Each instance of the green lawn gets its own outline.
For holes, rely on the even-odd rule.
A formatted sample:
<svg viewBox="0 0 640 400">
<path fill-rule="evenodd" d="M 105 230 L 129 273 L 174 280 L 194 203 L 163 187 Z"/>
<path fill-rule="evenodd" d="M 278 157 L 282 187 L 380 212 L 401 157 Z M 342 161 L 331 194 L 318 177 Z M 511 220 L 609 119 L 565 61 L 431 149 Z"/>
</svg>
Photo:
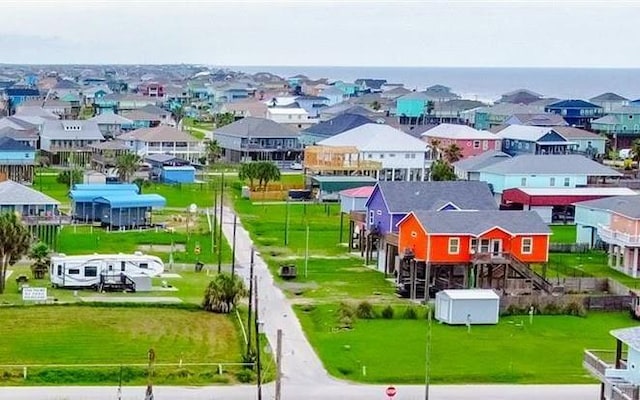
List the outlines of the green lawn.
<svg viewBox="0 0 640 400">
<path fill-rule="evenodd" d="M 608 257 L 605 252 L 597 251 L 592 251 L 584 254 L 549 253 L 549 269 L 551 270 L 556 268 L 563 272 L 568 276 L 575 276 L 580 277 L 584 271 L 584 275 L 599 277 L 607 277 L 612 278 L 629 287 L 635 289 L 640 288 L 640 279 L 630 277 L 607 266 Z M 551 278 L 555 277 L 550 274 Z"/>
<path fill-rule="evenodd" d="M 576 243 L 576 226 L 572 224 L 570 225 L 550 225 L 553 234 L 550 239 L 552 243 Z"/>
<path fill-rule="evenodd" d="M 637 325 L 626 313 L 591 313 L 585 318 L 562 316 L 536 316 L 531 326 L 527 317 L 503 317 L 497 326 L 473 326 L 469 334 L 465 326 L 451 326 L 432 322 L 432 335 L 431 379 L 433 383 L 588 383 L 593 381 L 582 367 L 583 350 L 587 348 L 598 349 L 615 349 L 615 342 L 608 332 L 612 329 Z M 362 382 L 379 383 L 423 383 L 425 374 L 425 350 L 427 323 L 423 315 L 418 320 L 396 319 L 357 320 L 351 330 L 337 329 L 336 304 L 319 305 L 311 311 L 303 311 L 304 307 L 295 307 L 307 335 L 329 372 L 336 377 Z M 366 377 L 362 373 L 362 366 L 366 366 Z"/>
<path fill-rule="evenodd" d="M 40 191 L 64 204 L 69 204 L 70 201 L 68 196 L 69 188 L 67 184 L 61 184 L 56 181 L 58 171 L 53 171 L 46 174 L 37 174 L 34 179 L 33 188 Z"/>
<path fill-rule="evenodd" d="M 0 354 L 0 364 L 9 365 L 32 364 L 147 364 L 147 350 L 154 348 L 157 363 L 197 363 L 212 362 L 231 363 L 240 362 L 242 347 L 236 324 L 235 315 L 219 315 L 196 310 L 150 307 L 132 307 L 49 306 L 45 307 L 19 307 L 2 309 L 3 322 L 0 326 L 0 335 L 3 339 L 3 350 Z M 1 383 L 7 385 L 24 384 L 30 385 L 47 384 L 118 384 L 119 367 L 71 368 L 37 367 L 29 368 L 29 379 L 25 382 L 22 378 L 22 368 L 1 368 L 4 378 Z M 226 375 L 216 375 L 217 366 L 200 367 L 186 366 L 182 368 L 157 366 L 154 381 L 158 384 L 209 384 L 215 382 L 235 381 L 234 373 L 240 369 L 234 366 Z M 123 376 L 126 384 L 146 384 L 146 367 L 127 367 Z"/>
</svg>

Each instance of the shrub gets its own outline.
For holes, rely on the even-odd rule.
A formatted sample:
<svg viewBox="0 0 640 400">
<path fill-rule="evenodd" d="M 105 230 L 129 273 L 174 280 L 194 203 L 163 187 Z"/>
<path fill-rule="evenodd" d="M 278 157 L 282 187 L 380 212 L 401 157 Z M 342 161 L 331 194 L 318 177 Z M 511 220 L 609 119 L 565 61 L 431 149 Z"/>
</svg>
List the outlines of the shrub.
<svg viewBox="0 0 640 400">
<path fill-rule="evenodd" d="M 394 310 L 391 306 L 387 306 L 382 310 L 381 314 L 384 319 L 392 319 L 394 315 Z"/>
<path fill-rule="evenodd" d="M 587 313 L 587 312 L 582 302 L 576 301 L 575 300 L 566 304 L 564 308 L 564 313 L 568 315 L 583 317 L 585 317 Z"/>
<path fill-rule="evenodd" d="M 562 314 L 563 310 L 561 306 L 553 302 L 551 302 L 547 304 L 542 308 L 542 314 L 549 315 L 555 315 Z"/>
<path fill-rule="evenodd" d="M 249 383 L 253 381 L 255 375 L 253 371 L 248 369 L 241 369 L 235 373 L 236 378 L 239 382 L 244 383 Z"/>
<path fill-rule="evenodd" d="M 405 319 L 417 319 L 418 316 L 415 307 L 409 307 L 405 309 L 404 316 Z"/>
<path fill-rule="evenodd" d="M 347 316 L 343 316 L 339 321 L 339 328 L 344 329 L 351 329 L 353 324 L 353 320 L 352 318 Z"/>
<path fill-rule="evenodd" d="M 341 302 L 338 309 L 339 318 L 340 320 L 346 317 L 352 319 L 356 317 L 356 311 L 353 305 L 349 303 L 345 302 Z"/>
<path fill-rule="evenodd" d="M 525 313 L 526 312 L 524 308 L 516 304 L 510 304 L 505 310 L 502 315 L 521 315 Z"/>
<path fill-rule="evenodd" d="M 359 303 L 356 310 L 356 314 L 358 318 L 365 319 L 374 319 L 375 317 L 375 313 L 373 307 L 370 302 L 364 301 Z"/>
</svg>

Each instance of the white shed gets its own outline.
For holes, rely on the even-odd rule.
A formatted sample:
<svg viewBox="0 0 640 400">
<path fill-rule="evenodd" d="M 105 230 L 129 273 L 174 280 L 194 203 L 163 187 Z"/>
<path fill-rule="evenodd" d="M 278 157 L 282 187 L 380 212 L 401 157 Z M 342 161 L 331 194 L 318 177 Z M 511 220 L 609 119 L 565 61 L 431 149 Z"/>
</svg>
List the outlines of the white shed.
<svg viewBox="0 0 640 400">
<path fill-rule="evenodd" d="M 453 325 L 468 324 L 497 324 L 499 319 L 499 304 L 500 298 L 493 290 L 487 289 L 458 289 L 454 290 L 442 290 L 436 294 L 435 307 L 435 318 L 441 322 Z"/>
</svg>

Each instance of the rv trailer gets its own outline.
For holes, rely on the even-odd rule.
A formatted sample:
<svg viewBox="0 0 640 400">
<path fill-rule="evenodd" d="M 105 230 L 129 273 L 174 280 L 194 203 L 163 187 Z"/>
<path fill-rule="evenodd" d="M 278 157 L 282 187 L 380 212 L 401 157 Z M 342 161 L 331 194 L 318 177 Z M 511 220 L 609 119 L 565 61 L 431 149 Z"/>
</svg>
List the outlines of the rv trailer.
<svg viewBox="0 0 640 400">
<path fill-rule="evenodd" d="M 70 255 L 60 254 L 51 257 L 50 270 L 50 278 L 53 287 L 68 288 L 91 288 L 101 291 L 117 290 L 130 291 L 151 291 L 151 278 L 160 275 L 164 270 L 164 265 L 160 257 L 143 254 L 139 251 L 132 254 L 114 254 Z"/>
</svg>

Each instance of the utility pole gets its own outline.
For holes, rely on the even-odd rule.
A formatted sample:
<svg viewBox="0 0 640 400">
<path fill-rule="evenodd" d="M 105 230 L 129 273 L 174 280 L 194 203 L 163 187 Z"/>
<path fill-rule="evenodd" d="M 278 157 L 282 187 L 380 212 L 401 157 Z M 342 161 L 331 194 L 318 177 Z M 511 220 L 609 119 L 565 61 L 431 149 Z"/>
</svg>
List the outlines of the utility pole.
<svg viewBox="0 0 640 400">
<path fill-rule="evenodd" d="M 305 268 L 304 275 L 306 279 L 307 277 L 308 273 L 308 269 L 309 249 L 309 240 L 310 230 L 308 225 L 307 224 L 306 231 L 306 237 L 305 256 Z"/>
<path fill-rule="evenodd" d="M 255 330 L 256 352 L 257 379 L 257 400 L 262 400 L 262 393 L 261 360 L 260 335 L 259 328 L 259 311 L 258 286 L 257 277 L 254 277 L 255 281 L 254 283 L 255 287 L 254 299 L 255 301 Z"/>
<path fill-rule="evenodd" d="M 275 394 L 275 400 L 281 400 L 281 391 L 282 369 L 282 336 L 283 334 L 281 329 L 277 329 L 277 336 L 276 359 L 276 371 Z"/>
<path fill-rule="evenodd" d="M 232 269 L 231 267 L 232 278 L 235 274 L 235 266 L 236 258 L 235 260 L 236 248 L 236 240 L 237 220 L 237 216 L 238 215 L 234 214 L 233 225 L 233 229 L 232 250 Z"/>
<path fill-rule="evenodd" d="M 428 321 L 426 341 L 426 349 L 425 354 L 426 352 L 425 369 L 425 400 L 429 400 L 430 388 L 430 368 L 431 364 L 430 360 L 431 356 L 431 352 L 432 318 L 432 310 L 429 306 L 427 310 L 428 314 Z"/>
<path fill-rule="evenodd" d="M 254 279 L 254 258 L 255 250 L 253 246 L 251 249 L 250 265 L 249 294 L 248 310 L 247 333 L 247 355 L 250 355 L 251 347 L 252 317 L 253 293 Z"/>
<path fill-rule="evenodd" d="M 288 197 L 286 201 L 285 220 L 285 224 L 284 241 L 284 245 L 287 246 L 288 245 L 289 229 L 289 201 Z"/>
<path fill-rule="evenodd" d="M 211 252 L 213 256 L 215 253 L 215 239 L 217 236 L 217 209 L 218 211 L 217 204 L 217 190 L 214 186 L 213 205 L 213 218 L 212 222 L 211 243 Z"/>
<path fill-rule="evenodd" d="M 220 206 L 219 212 L 220 214 L 220 222 L 218 242 L 218 273 L 222 272 L 221 271 L 222 257 L 222 247 L 223 225 L 223 214 L 224 192 L 224 171 L 222 174 L 221 183 Z"/>
</svg>

